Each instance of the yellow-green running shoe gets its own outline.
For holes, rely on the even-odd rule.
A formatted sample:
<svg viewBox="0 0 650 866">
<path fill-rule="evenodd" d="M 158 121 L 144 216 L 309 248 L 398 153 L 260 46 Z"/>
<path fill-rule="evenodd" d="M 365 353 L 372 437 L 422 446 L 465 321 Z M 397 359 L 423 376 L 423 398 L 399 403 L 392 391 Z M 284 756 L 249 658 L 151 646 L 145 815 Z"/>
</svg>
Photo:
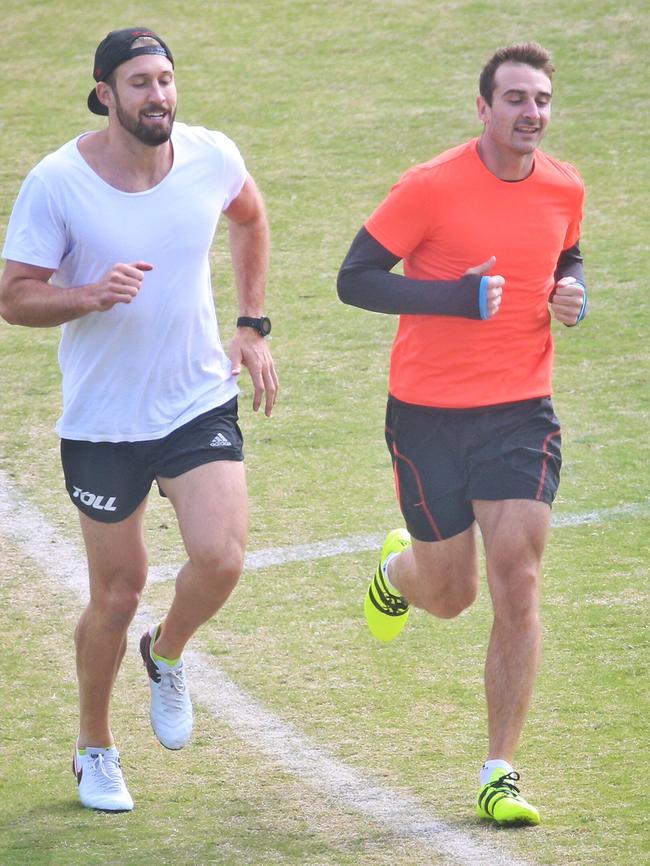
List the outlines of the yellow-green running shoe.
<svg viewBox="0 0 650 866">
<path fill-rule="evenodd" d="M 396 594 L 388 587 L 383 571 L 383 566 L 388 556 L 392 553 L 398 553 L 411 545 L 411 539 L 406 529 L 396 529 L 388 533 L 381 550 L 379 563 L 364 600 L 364 609 L 369 628 L 375 637 L 383 641 L 390 641 L 397 637 L 406 623 L 409 613 L 409 603 L 400 595 Z"/>
<path fill-rule="evenodd" d="M 503 768 L 496 768 L 493 773 L 489 782 L 481 787 L 478 793 L 476 807 L 477 814 L 482 818 L 491 819 L 502 825 L 537 825 L 540 821 L 539 811 L 523 798 L 514 783 L 520 780 L 520 775 L 515 771 L 507 773 Z"/>
</svg>

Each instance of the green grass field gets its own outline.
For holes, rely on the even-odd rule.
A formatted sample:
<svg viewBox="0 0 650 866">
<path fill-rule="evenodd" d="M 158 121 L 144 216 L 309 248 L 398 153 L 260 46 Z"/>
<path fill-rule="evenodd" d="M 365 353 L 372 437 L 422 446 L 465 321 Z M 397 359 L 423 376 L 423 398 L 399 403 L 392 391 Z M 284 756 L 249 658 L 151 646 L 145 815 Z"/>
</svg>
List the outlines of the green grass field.
<svg viewBox="0 0 650 866">
<path fill-rule="evenodd" d="M 161 32 L 175 53 L 180 100 L 178 119 L 222 129 L 238 143 L 267 200 L 273 240 L 268 309 L 274 323 L 272 347 L 284 388 L 273 420 L 252 416 L 248 382 L 241 401 L 252 507 L 250 551 L 381 531 L 400 523 L 382 434 L 387 367 L 395 320 L 345 307 L 336 300 L 335 274 L 356 230 L 403 170 L 479 132 L 474 103 L 479 68 L 496 46 L 517 39 L 538 39 L 556 58 L 554 119 L 544 147 L 580 168 L 589 190 L 583 240 L 592 300 L 590 317 L 578 330 L 556 328 L 556 405 L 564 430 L 565 466 L 556 515 L 603 513 L 599 521 L 554 529 L 544 566 L 544 660 L 518 763 L 528 796 L 542 810 L 543 822 L 536 830 L 502 833 L 478 824 L 471 804 L 486 743 L 481 675 L 491 614 L 485 585 L 475 606 L 456 621 L 439 623 L 417 611 L 400 641 L 388 647 L 371 642 L 360 605 L 377 553 L 365 552 L 250 571 L 223 612 L 194 641 L 235 683 L 339 760 L 398 792 L 409 792 L 424 809 L 476 843 L 496 849 L 496 864 L 518 858 L 533 866 L 640 866 L 650 862 L 648 811 L 648 627 L 650 408 L 648 253 L 650 144 L 647 49 L 650 10 L 645 0 L 550 2 L 371 0 L 366 3 L 252 0 L 174 4 L 118 0 L 109 7 L 72 0 L 4 1 L 0 81 L 0 231 L 2 235 L 21 180 L 36 160 L 79 132 L 102 125 L 85 107 L 95 45 L 113 27 L 145 24 Z M 373 822 L 274 764 L 199 705 L 193 745 L 179 754 L 163 753 L 149 730 L 147 686 L 133 645 L 116 686 L 113 725 L 137 809 L 130 815 L 108 816 L 80 809 L 69 764 L 77 722 L 72 633 L 82 602 L 52 582 L 16 542 L 0 533 L 0 600 L 4 681 L 0 731 L 0 866 L 141 866 L 146 863 L 245 866 L 413 866 L 455 863 L 426 846 Z M 35 506 L 72 546 L 79 543 L 76 517 L 63 490 L 54 425 L 60 406 L 56 332 L 0 325 L 0 467 L 23 500 Z M 152 495 L 147 528 L 153 566 L 179 562 L 183 557 L 170 506 Z M 215 244 L 213 271 L 223 335 L 228 339 L 236 310 L 224 235 Z M 154 583 L 147 588 L 145 604 L 162 613 L 171 596 L 171 583 Z"/>
</svg>

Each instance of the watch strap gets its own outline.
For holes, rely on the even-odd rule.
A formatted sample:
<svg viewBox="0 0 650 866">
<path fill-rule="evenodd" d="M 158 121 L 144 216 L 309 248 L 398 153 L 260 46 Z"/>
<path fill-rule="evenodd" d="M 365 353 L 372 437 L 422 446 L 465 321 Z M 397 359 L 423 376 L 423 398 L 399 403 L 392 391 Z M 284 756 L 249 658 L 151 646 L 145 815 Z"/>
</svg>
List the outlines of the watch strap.
<svg viewBox="0 0 650 866">
<path fill-rule="evenodd" d="M 240 316 L 237 320 L 237 327 L 251 327 L 263 336 L 267 336 L 271 330 L 271 323 L 268 317 L 264 316 L 257 318 L 256 317 Z"/>
</svg>

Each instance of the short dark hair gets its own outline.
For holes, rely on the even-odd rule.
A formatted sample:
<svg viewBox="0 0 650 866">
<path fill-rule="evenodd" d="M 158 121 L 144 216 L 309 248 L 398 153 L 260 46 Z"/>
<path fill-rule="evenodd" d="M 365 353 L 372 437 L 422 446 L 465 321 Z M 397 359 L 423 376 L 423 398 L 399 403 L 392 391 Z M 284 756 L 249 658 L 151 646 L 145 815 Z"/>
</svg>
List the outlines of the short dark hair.
<svg viewBox="0 0 650 866">
<path fill-rule="evenodd" d="M 488 61 L 481 72 L 479 82 L 479 92 L 487 104 L 491 106 L 494 87 L 494 82 L 496 71 L 499 66 L 507 62 L 523 63 L 541 70 L 551 79 L 555 69 L 549 52 L 536 42 L 519 42 L 498 49 Z"/>
</svg>

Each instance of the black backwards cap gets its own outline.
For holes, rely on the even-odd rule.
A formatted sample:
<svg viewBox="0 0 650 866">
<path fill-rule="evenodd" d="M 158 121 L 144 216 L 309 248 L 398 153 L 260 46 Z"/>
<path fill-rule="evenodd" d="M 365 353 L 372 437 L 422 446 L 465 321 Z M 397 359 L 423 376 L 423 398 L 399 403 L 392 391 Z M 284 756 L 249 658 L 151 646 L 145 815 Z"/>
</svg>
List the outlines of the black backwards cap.
<svg viewBox="0 0 650 866">
<path fill-rule="evenodd" d="M 149 29 L 136 27 L 117 30 L 110 32 L 102 41 L 97 48 L 95 55 L 93 75 L 96 82 L 105 81 L 117 67 L 134 57 L 141 55 L 159 55 L 167 57 L 174 67 L 174 62 L 171 52 L 165 43 L 156 33 Z M 87 104 L 91 112 L 100 115 L 108 115 L 108 109 L 99 100 L 94 87 L 88 97 Z M 154 39 L 158 44 L 143 45 L 133 48 L 132 43 L 142 37 L 148 37 Z"/>
</svg>

